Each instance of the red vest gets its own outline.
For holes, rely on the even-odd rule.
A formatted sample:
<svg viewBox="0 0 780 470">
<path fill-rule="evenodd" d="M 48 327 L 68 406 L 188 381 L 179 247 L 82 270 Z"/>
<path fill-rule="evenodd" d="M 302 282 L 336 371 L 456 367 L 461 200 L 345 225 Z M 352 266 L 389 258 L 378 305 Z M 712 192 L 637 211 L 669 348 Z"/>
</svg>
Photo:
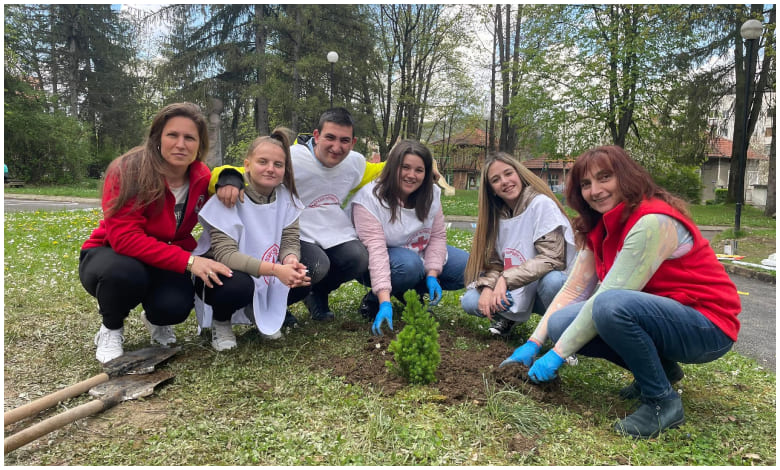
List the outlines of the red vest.
<svg viewBox="0 0 780 470">
<path fill-rule="evenodd" d="M 641 291 L 673 299 L 700 312 L 732 339 L 736 342 L 740 324 L 737 316 L 741 311 L 741 304 L 736 287 L 717 258 L 709 243 L 701 234 L 697 227 L 677 210 L 661 200 L 652 199 L 643 201 L 629 216 L 625 223 L 619 222 L 626 203 L 622 203 L 603 215 L 601 221 L 588 234 L 588 247 L 594 251 L 597 276 L 602 281 L 611 268 L 618 253 L 622 249 L 625 238 L 633 226 L 642 216 L 655 213 L 671 216 L 684 225 L 693 236 L 693 246 L 690 252 L 677 259 L 668 259 L 663 262 Z"/>
</svg>

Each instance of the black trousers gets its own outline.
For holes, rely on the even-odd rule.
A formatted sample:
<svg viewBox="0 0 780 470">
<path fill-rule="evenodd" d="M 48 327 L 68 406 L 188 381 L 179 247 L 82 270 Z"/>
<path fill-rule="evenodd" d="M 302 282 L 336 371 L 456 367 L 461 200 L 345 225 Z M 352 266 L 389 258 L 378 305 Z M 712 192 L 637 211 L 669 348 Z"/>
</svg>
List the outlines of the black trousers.
<svg viewBox="0 0 780 470">
<path fill-rule="evenodd" d="M 255 286 L 252 277 L 246 273 L 238 271 L 233 271 L 233 277 L 226 277 L 219 275 L 222 285 L 214 284 L 213 288 L 206 287 L 202 279 L 198 278 L 195 279 L 195 292 L 204 302 L 212 307 L 213 313 L 213 320 L 218 321 L 227 321 L 231 319 L 233 313 L 237 310 L 251 304 L 253 300 Z"/>
<path fill-rule="evenodd" d="M 351 280 L 357 280 L 363 283 L 369 282 L 368 255 L 366 247 L 358 240 L 352 240 L 324 250 L 317 244 L 301 241 L 301 263 L 307 266 L 312 286 L 292 289 L 288 297 L 288 305 L 303 299 L 310 290 L 316 294 L 326 298 L 329 293 L 336 289 L 342 284 Z"/>
<path fill-rule="evenodd" d="M 97 299 L 103 325 L 110 329 L 117 329 L 122 327 L 129 312 L 139 304 L 143 306 L 148 320 L 154 325 L 172 325 L 184 322 L 192 311 L 194 304 L 194 289 L 189 273 L 179 273 L 150 266 L 134 258 L 118 254 L 111 247 L 98 247 L 87 250 L 83 250 L 80 255 L 79 278 L 86 291 Z"/>
</svg>

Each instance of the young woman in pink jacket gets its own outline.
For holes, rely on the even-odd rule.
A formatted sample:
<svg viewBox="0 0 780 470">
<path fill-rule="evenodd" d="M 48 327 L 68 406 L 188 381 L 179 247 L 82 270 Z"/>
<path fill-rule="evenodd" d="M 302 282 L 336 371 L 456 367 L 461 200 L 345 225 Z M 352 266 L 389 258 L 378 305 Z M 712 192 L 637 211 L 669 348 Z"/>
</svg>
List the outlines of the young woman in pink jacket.
<svg viewBox="0 0 780 470">
<path fill-rule="evenodd" d="M 375 182 L 365 185 L 353 198 L 348 208 L 359 239 L 365 244 L 368 251 L 371 290 L 363 299 L 360 310 L 364 317 L 374 320 L 372 331 L 381 335 L 381 325 L 386 322 L 392 331 L 392 295 L 401 301 L 406 290 L 415 289 L 421 295 L 428 292 L 430 305 L 436 305 L 441 298 L 442 290 L 457 290 L 463 288 L 463 275 L 468 256 L 466 252 L 448 245 L 440 197 L 440 190 L 433 182 L 433 158 L 429 150 L 418 141 L 404 140 L 395 145 L 390 152 L 382 172 Z"/>
</svg>

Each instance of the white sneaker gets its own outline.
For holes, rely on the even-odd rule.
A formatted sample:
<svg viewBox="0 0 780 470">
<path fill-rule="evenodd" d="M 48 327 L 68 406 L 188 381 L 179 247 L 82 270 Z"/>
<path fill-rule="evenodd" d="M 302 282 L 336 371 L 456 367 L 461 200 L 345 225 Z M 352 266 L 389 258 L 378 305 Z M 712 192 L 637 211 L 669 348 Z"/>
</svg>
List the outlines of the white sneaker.
<svg viewBox="0 0 780 470">
<path fill-rule="evenodd" d="M 222 351 L 231 349 L 237 346 L 236 338 L 230 321 L 212 321 L 211 331 L 212 329 L 212 345 L 216 351 Z"/>
<path fill-rule="evenodd" d="M 100 329 L 95 336 L 94 342 L 97 347 L 96 354 L 96 359 L 103 364 L 124 354 L 123 347 L 123 343 L 124 339 L 123 334 L 123 328 L 112 330 L 107 328 L 102 324 Z"/>
<path fill-rule="evenodd" d="M 263 338 L 269 340 L 277 340 L 283 337 L 281 330 L 279 330 L 271 334 L 265 334 L 261 332 L 258 330 L 259 335 Z"/>
<path fill-rule="evenodd" d="M 167 346 L 170 344 L 176 343 L 177 340 L 172 328 L 170 325 L 160 326 L 150 323 L 146 316 L 145 311 L 141 313 L 141 320 L 147 328 L 151 336 L 152 344 L 157 343 L 163 346 Z"/>
</svg>

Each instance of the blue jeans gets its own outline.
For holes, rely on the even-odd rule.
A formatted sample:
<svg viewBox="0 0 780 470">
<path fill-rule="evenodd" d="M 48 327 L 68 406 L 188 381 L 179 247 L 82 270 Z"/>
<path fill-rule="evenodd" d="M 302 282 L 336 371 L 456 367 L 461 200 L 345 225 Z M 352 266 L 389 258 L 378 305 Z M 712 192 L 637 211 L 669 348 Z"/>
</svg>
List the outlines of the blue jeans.
<svg viewBox="0 0 780 470">
<path fill-rule="evenodd" d="M 564 272 L 555 270 L 548 273 L 538 280 L 536 293 L 532 313 L 544 314 L 554 298 L 565 282 L 567 276 Z M 480 290 L 476 288 L 472 288 L 467 290 L 461 298 L 461 306 L 468 314 L 482 317 L 486 316 L 479 312 L 478 303 L 480 295 Z"/>
<path fill-rule="evenodd" d="M 641 391 L 643 401 L 655 402 L 677 397 L 664 372 L 663 362 L 702 363 L 710 362 L 722 356 L 732 348 L 733 341 L 701 313 L 674 300 L 639 291 L 625 290 L 609 290 L 598 295 L 594 302 L 592 313 L 594 324 L 599 336 L 587 343 L 577 352 L 587 356 L 604 358 L 631 371 Z M 548 335 L 555 343 L 565 330 L 578 314 L 584 302 L 578 302 L 567 306 L 555 312 L 548 318 Z"/>
<path fill-rule="evenodd" d="M 428 293 L 426 282 L 426 272 L 423 261 L 417 253 L 406 248 L 398 247 L 388 247 L 388 251 L 391 274 L 391 295 L 402 301 L 404 293 L 410 289 L 414 289 L 421 294 Z M 457 290 L 464 288 L 464 273 L 469 254 L 463 250 L 447 245 L 447 260 L 438 278 L 442 290 Z M 371 285 L 368 281 L 363 285 Z M 370 296 L 375 295 L 370 292 Z"/>
</svg>

